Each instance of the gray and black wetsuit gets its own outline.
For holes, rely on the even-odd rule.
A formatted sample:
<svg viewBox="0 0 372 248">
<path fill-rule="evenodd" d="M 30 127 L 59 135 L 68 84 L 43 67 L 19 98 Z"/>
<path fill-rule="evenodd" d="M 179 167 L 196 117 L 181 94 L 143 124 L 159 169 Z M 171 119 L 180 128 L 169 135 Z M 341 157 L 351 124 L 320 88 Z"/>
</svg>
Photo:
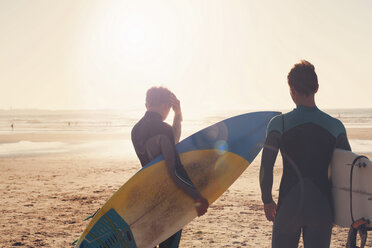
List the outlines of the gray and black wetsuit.
<svg viewBox="0 0 372 248">
<path fill-rule="evenodd" d="M 175 143 L 178 143 L 180 136 L 182 116 L 175 116 L 172 127 L 166 123 L 162 121 L 162 118 L 160 114 L 155 112 L 147 111 L 142 119 L 133 127 L 131 135 L 133 145 L 143 167 L 159 155 L 163 154 L 169 173 L 176 185 L 196 200 L 200 195 L 193 184 L 183 166 L 181 163 L 179 156 L 176 150 Z M 158 246 L 161 248 L 176 248 L 179 244 L 182 230 L 181 230 L 163 242 Z"/>
<path fill-rule="evenodd" d="M 265 204 L 272 202 L 273 168 L 279 149 L 283 158 L 283 172 L 280 187 L 277 213 L 273 228 L 272 247 L 288 248 L 297 247 L 302 230 L 304 242 L 306 248 L 312 247 L 317 248 L 329 247 L 333 219 L 331 189 L 331 183 L 328 177 L 328 167 L 335 147 L 350 151 L 350 147 L 343 124 L 338 120 L 321 111 L 316 107 L 297 106 L 293 111 L 273 118 L 269 124 L 265 146 L 263 150 L 260 177 L 262 200 Z"/>
</svg>

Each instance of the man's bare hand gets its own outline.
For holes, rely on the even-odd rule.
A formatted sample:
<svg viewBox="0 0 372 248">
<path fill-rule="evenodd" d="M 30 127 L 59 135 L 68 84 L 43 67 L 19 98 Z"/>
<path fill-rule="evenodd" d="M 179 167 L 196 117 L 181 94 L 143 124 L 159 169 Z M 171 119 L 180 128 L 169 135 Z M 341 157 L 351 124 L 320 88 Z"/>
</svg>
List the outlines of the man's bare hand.
<svg viewBox="0 0 372 248">
<path fill-rule="evenodd" d="M 274 221 L 276 216 L 276 214 L 277 206 L 275 202 L 270 202 L 272 203 L 264 204 L 264 210 L 266 217 L 268 221 Z"/>
<path fill-rule="evenodd" d="M 196 209 L 198 216 L 199 217 L 205 214 L 206 213 L 209 206 L 208 200 L 202 197 L 200 198 L 195 201 L 195 205 L 194 205 Z"/>
<path fill-rule="evenodd" d="M 181 111 L 180 102 L 174 94 L 171 94 L 170 97 L 170 101 L 172 108 L 176 115 L 182 114 L 181 113 Z"/>
</svg>

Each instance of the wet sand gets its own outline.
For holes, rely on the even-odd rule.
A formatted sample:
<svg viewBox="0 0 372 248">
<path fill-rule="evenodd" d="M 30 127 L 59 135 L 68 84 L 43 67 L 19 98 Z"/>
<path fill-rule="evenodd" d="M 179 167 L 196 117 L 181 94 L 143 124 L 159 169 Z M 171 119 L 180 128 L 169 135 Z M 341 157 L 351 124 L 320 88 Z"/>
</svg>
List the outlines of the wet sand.
<svg viewBox="0 0 372 248">
<path fill-rule="evenodd" d="M 61 132 L 57 133 L 49 132 L 44 133 L 24 133 L 4 134 L 0 134 L 0 143 L 11 143 L 23 141 L 38 142 L 67 142 L 71 143 L 88 142 L 96 141 L 115 140 L 130 139 L 130 133 L 79 133 L 67 132 L 63 133 Z"/>
<path fill-rule="evenodd" d="M 99 151 L 95 153 L 71 153 L 51 155 L 23 156 L 0 158 L 0 189 L 2 197 L 0 201 L 0 247 L 71 247 L 71 242 L 78 238 L 87 224 L 83 219 L 95 212 L 114 192 L 141 167 L 135 156 L 99 156 Z M 189 223 L 184 229 L 180 247 L 271 247 L 271 233 L 272 223 L 265 220 L 261 201 L 258 180 L 260 157 L 258 157 L 243 174 L 210 208 L 207 214 Z M 73 142 L 79 135 L 75 137 L 69 136 L 39 135 L 33 134 L 29 136 L 20 134 L 15 137 L 7 136 L 8 140 L 27 140 L 34 137 L 34 141 L 63 141 Z M 344 247 L 348 231 L 346 228 L 334 227 L 331 247 Z M 372 139 L 372 129 L 349 129 L 348 133 L 350 139 Z M 282 164 L 278 157 L 275 169 L 274 197 L 277 197 Z M 86 140 L 109 139 L 105 136 L 94 135 L 90 138 L 88 134 Z M 372 247 L 372 238 L 368 239 L 367 247 Z M 118 137 L 113 134 L 111 138 L 118 139 L 124 135 Z M 0 140 L 4 143 L 4 135 L 0 135 Z M 372 154 L 367 154 L 371 159 Z"/>
</svg>

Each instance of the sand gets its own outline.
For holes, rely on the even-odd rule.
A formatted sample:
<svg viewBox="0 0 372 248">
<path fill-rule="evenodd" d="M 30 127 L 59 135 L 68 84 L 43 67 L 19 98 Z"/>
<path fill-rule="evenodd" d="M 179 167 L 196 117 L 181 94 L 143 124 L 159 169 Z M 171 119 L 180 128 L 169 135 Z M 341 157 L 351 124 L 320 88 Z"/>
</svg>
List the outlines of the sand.
<svg viewBox="0 0 372 248">
<path fill-rule="evenodd" d="M 141 167 L 135 156 L 112 156 L 108 155 L 100 156 L 98 151 L 94 153 L 60 153 L 62 154 L 0 158 L 0 190 L 2 196 L 0 202 L 0 247 L 72 247 L 71 242 L 78 238 L 87 224 L 83 219 L 95 212 L 114 192 Z M 271 247 L 271 233 L 272 223 L 266 220 L 263 212 L 258 181 L 258 176 L 260 157 L 257 157 L 253 163 L 233 185 L 209 209 L 207 214 L 189 223 L 184 229 L 180 247 Z M 79 138 L 85 137 L 86 141 L 109 138 L 99 135 L 56 135 L 19 134 L 15 135 L 0 135 L 0 140 L 15 142 L 21 140 L 44 141 L 64 141 L 72 142 Z M 334 226 L 331 247 L 344 247 L 348 229 Z M 372 129 L 348 129 L 349 139 L 372 139 Z M 274 197 L 277 197 L 282 164 L 279 158 L 275 168 Z M 119 136 L 112 134 L 111 138 L 118 139 L 123 138 L 127 135 Z M 372 237 L 366 245 L 372 248 Z M 372 154 L 367 154 L 371 158 Z"/>
</svg>

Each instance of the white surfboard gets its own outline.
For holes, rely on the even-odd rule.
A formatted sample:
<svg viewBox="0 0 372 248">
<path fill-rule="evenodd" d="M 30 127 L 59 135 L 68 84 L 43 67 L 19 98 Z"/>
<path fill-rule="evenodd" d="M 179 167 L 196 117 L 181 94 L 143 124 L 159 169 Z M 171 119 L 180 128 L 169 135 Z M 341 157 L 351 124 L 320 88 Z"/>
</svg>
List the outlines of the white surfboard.
<svg viewBox="0 0 372 248">
<path fill-rule="evenodd" d="M 344 227 L 349 227 L 352 223 L 352 214 L 355 221 L 364 218 L 372 222 L 372 163 L 368 158 L 361 158 L 357 160 L 352 171 L 351 171 L 353 162 L 359 155 L 352 152 L 339 149 L 335 149 L 332 160 L 330 164 L 332 184 L 332 190 L 334 206 L 334 224 Z M 351 192 L 352 205 L 350 207 L 350 188 Z M 352 172 L 352 186 L 350 183 L 350 177 L 351 173 Z M 372 228 L 372 223 L 367 225 Z"/>
</svg>

